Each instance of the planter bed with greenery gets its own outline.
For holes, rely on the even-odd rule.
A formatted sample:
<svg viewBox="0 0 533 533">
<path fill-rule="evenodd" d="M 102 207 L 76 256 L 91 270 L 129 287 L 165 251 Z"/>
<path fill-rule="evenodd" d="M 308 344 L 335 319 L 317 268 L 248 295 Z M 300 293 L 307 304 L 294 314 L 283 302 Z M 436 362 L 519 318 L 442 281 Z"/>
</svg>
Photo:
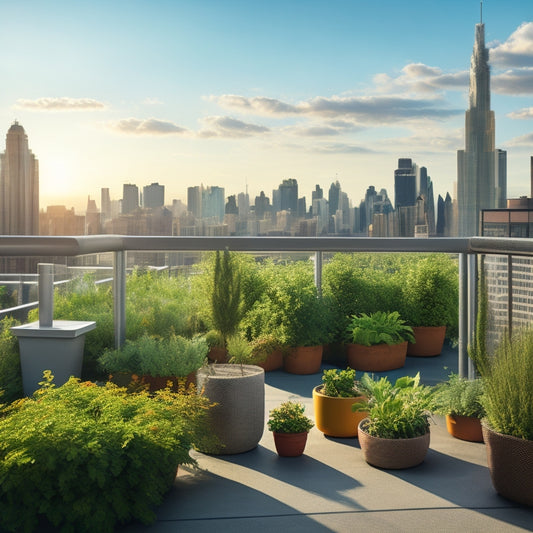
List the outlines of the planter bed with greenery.
<svg viewBox="0 0 533 533">
<path fill-rule="evenodd" d="M 0 527 L 7 531 L 26 532 L 37 531 L 48 523 L 62 531 L 101 533 L 114 531 L 116 526 L 135 520 L 148 524 L 155 519 L 154 509 L 173 484 L 179 464 L 196 464 L 189 454 L 191 447 L 213 441 L 208 431 L 206 421 L 210 404 L 207 399 L 196 394 L 175 394 L 167 390 L 151 396 L 145 392 L 130 394 L 110 383 L 102 387 L 72 378 L 63 386 L 55 388 L 49 373 L 45 371 L 45 378 L 35 395 L 3 407 L 0 411 Z"/>
</svg>

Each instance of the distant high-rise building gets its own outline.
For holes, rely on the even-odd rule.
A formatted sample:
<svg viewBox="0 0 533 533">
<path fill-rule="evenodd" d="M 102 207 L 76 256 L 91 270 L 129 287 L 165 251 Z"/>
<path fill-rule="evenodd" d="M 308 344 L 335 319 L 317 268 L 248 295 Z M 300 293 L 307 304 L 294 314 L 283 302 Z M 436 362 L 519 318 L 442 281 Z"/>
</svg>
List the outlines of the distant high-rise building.
<svg viewBox="0 0 533 533">
<path fill-rule="evenodd" d="M 195 186 L 193 187 L 188 187 L 187 192 L 187 209 L 194 217 L 198 219 L 202 217 L 202 194 L 203 186 Z"/>
<path fill-rule="evenodd" d="M 298 185 L 296 179 L 291 178 L 283 180 L 278 189 L 280 194 L 280 209 L 278 210 L 285 211 L 283 210 L 291 211 L 294 216 L 297 212 L 298 202 Z"/>
<path fill-rule="evenodd" d="M 164 193 L 165 187 L 156 182 L 149 185 L 143 187 L 143 208 L 155 208 L 164 206 Z"/>
<path fill-rule="evenodd" d="M 112 212 L 111 201 L 110 197 L 109 188 L 101 188 L 101 222 L 102 226 L 108 219 L 109 221 L 112 217 Z"/>
<path fill-rule="evenodd" d="M 417 168 L 410 158 L 402 158 L 398 160 L 398 169 L 394 170 L 395 203 L 395 208 L 413 206 L 416 204 L 417 196 Z"/>
<path fill-rule="evenodd" d="M 338 210 L 340 205 L 341 191 L 341 187 L 339 181 L 335 181 L 337 182 L 331 184 L 328 193 L 328 200 L 329 212 L 330 216 L 334 215 Z"/>
<path fill-rule="evenodd" d="M 137 185 L 131 184 L 123 184 L 122 210 L 122 214 L 127 214 L 131 213 L 136 210 L 139 206 L 139 191 Z"/>
<path fill-rule="evenodd" d="M 222 222 L 224 218 L 225 200 L 225 189 L 217 186 L 210 186 L 202 190 L 202 218 L 206 218 L 215 217 L 218 222 Z"/>
<path fill-rule="evenodd" d="M 257 220 L 263 220 L 266 213 L 271 212 L 271 207 L 269 198 L 265 195 L 264 191 L 261 191 L 259 196 L 256 196 L 254 205 L 255 215 Z"/>
<path fill-rule="evenodd" d="M 6 136 L 6 148 L 4 153 L 0 154 L 0 234 L 7 235 L 39 235 L 39 174 L 38 161 L 28 146 L 28 138 L 23 127 L 16 120 L 10 127 Z"/>
<path fill-rule="evenodd" d="M 88 199 L 85 218 L 85 235 L 93 235 L 101 233 L 100 217 L 100 213 L 97 207 L 95 200 L 91 199 L 89 195 Z"/>
<path fill-rule="evenodd" d="M 481 21 L 475 28 L 475 42 L 471 59 L 470 76 L 469 105 L 465 118 L 465 149 L 457 152 L 457 168 L 458 232 L 459 236 L 479 235 L 480 225 L 480 214 L 483 209 L 504 208 L 506 199 L 506 152 L 495 148 L 495 126 L 494 113 L 490 108 L 490 83 L 489 52 L 485 46 L 484 25 Z"/>
</svg>

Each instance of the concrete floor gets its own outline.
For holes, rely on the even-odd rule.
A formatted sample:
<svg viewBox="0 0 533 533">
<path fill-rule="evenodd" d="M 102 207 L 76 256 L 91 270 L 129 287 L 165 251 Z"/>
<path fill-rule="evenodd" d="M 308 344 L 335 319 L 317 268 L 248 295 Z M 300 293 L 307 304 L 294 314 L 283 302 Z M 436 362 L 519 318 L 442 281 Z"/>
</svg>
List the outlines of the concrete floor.
<svg viewBox="0 0 533 533">
<path fill-rule="evenodd" d="M 157 512 L 157 521 L 151 526 L 132 524 L 120 530 L 126 533 L 213 532 L 251 531 L 255 533 L 281 530 L 293 532 L 350 532 L 354 531 L 387 532 L 417 531 L 448 532 L 462 531 L 473 532 L 533 531 L 533 508 L 526 508 L 503 499 L 493 489 L 487 467 L 484 444 L 461 441 L 448 435 L 443 418 L 435 417 L 431 430 L 431 446 L 424 463 L 418 467 L 401 471 L 386 471 L 369 466 L 363 459 L 357 438 L 327 438 L 315 428 L 311 430 L 304 456 L 297 458 L 279 458 L 275 451 L 272 435 L 266 428 L 258 447 L 247 453 L 229 456 L 210 456 L 192 452 L 199 464 L 199 469 L 180 468 L 174 486 Z M 312 388 L 321 383 L 321 374 L 298 376 L 276 371 L 266 374 L 266 412 L 287 399 L 298 400 L 305 404 L 307 414 L 313 417 Z M 403 369 L 388 373 L 392 379 L 420 371 L 424 384 L 435 384 L 457 369 L 457 351 L 447 348 L 440 356 L 431 358 L 409 358 Z"/>
</svg>

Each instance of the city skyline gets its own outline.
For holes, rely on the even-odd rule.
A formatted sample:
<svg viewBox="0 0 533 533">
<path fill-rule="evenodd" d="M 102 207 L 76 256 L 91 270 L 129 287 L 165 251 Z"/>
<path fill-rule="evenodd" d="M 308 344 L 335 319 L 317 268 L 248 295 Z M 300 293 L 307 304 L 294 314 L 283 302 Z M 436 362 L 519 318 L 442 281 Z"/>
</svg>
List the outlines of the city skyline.
<svg viewBox="0 0 533 533">
<path fill-rule="evenodd" d="M 456 151 L 464 146 L 464 114 L 468 106 L 468 74 L 475 26 L 480 20 L 479 1 L 411 2 L 407 6 L 390 1 L 370 3 L 340 1 L 276 2 L 250 5 L 239 1 L 157 2 L 127 2 L 71 4 L 61 1 L 31 1 L 2 5 L 0 43 L 7 52 L 0 63 L 0 74 L 6 82 L 0 98 L 0 122 L 6 132 L 15 119 L 23 125 L 40 165 L 41 207 L 61 203 L 84 212 L 88 194 L 99 202 L 100 189 L 109 186 L 111 197 L 120 198 L 124 182 L 142 186 L 155 182 L 164 184 L 167 204 L 174 198 L 185 202 L 189 185 L 223 186 L 227 197 L 247 189 L 253 198 L 263 189 L 268 197 L 284 179 L 295 178 L 307 198 L 317 183 L 325 187 L 338 179 L 356 206 L 370 184 L 394 196 L 394 171 L 398 158 L 407 157 L 428 168 L 437 195 L 455 194 Z M 533 149 L 533 24 L 528 2 L 512 1 L 503 4 L 488 0 L 482 5 L 491 70 L 492 106 L 496 120 L 496 144 L 508 153 L 508 198 L 529 193 L 529 158 Z"/>
</svg>

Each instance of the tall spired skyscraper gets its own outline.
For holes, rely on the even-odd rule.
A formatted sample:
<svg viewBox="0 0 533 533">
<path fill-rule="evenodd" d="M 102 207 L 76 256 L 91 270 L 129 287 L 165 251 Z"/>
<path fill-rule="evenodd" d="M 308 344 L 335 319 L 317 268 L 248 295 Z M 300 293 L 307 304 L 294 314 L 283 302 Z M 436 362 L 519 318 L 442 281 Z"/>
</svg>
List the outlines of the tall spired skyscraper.
<svg viewBox="0 0 533 533">
<path fill-rule="evenodd" d="M 458 236 L 480 235 L 480 211 L 484 209 L 505 207 L 506 199 L 506 152 L 495 148 L 495 126 L 494 113 L 490 108 L 490 83 L 489 52 L 485 46 L 484 25 L 481 21 L 475 28 L 475 42 L 471 59 L 470 76 L 469 108 L 466 112 L 465 123 L 465 150 L 458 150 L 457 159 L 458 182 L 457 186 L 458 214 Z"/>
<path fill-rule="evenodd" d="M 15 121 L 10 127 L 6 136 L 6 151 L 0 155 L 0 235 L 39 235 L 39 177 L 38 162 L 34 155 L 28 147 L 28 139 L 23 127 Z"/>
</svg>

